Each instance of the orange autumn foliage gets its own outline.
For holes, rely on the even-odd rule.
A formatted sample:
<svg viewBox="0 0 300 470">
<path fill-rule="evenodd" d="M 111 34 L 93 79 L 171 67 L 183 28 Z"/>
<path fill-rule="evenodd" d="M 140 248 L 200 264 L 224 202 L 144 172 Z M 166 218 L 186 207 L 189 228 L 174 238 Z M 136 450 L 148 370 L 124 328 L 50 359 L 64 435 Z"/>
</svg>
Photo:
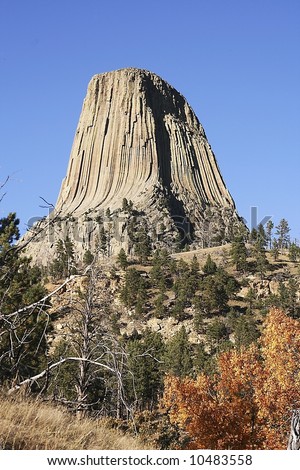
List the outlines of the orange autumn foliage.
<svg viewBox="0 0 300 470">
<path fill-rule="evenodd" d="M 291 318 L 278 309 L 271 311 L 266 320 L 261 340 L 261 351 L 263 359 L 264 371 L 261 386 L 256 388 L 256 399 L 259 405 L 259 417 L 263 424 L 262 432 L 264 436 L 264 448 L 268 449 L 282 449 L 286 448 L 290 425 L 291 415 L 292 410 L 300 407 L 300 321 Z"/>
<path fill-rule="evenodd" d="M 171 422 L 178 425 L 189 437 L 188 449 L 208 448 L 213 449 L 285 449 L 287 444 L 292 409 L 300 407 L 300 322 L 289 317 L 279 310 L 275 309 L 268 314 L 265 322 L 260 343 L 240 350 L 234 350 L 220 354 L 218 361 L 218 373 L 212 376 L 199 375 L 196 380 L 190 378 L 182 379 L 170 376 L 166 379 L 163 403 L 169 414 Z"/>
</svg>

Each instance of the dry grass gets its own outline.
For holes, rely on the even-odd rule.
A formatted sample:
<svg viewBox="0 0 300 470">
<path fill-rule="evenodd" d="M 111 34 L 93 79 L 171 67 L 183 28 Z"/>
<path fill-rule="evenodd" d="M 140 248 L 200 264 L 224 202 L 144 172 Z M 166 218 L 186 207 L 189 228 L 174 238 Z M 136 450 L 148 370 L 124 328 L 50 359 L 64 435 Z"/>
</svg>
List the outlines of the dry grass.
<svg viewBox="0 0 300 470">
<path fill-rule="evenodd" d="M 75 417 L 66 411 L 62 409 L 35 401 L 34 402 L 18 399 L 13 400 L 5 398 L 0 398 L 0 449 L 27 450 L 73 450 L 100 449 L 107 450 L 146 449 L 147 447 L 140 441 L 132 436 L 123 434 L 116 430 L 109 428 L 102 420 L 93 420 L 86 418 L 80 420 Z"/>
<path fill-rule="evenodd" d="M 220 246 L 203 248 L 185 252 L 174 253 L 170 256 L 178 261 L 181 259 L 189 263 L 191 262 L 193 257 L 196 256 L 201 268 L 205 264 L 207 257 L 210 253 L 211 258 L 219 265 L 222 265 L 224 256 L 230 257 L 231 244 L 227 244 Z"/>
</svg>

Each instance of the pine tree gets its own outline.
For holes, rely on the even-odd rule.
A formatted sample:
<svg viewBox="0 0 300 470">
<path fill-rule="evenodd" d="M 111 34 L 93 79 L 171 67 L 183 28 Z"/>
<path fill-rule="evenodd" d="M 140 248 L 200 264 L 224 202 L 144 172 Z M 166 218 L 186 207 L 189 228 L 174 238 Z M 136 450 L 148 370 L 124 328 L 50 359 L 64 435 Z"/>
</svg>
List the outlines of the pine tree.
<svg viewBox="0 0 300 470">
<path fill-rule="evenodd" d="M 204 279 L 201 285 L 201 299 L 203 308 L 206 313 L 212 313 L 213 311 L 225 309 L 226 308 L 229 297 L 226 284 L 222 278 L 218 276 L 211 275 Z"/>
<path fill-rule="evenodd" d="M 164 301 L 166 297 L 163 293 L 160 293 L 156 299 L 155 298 L 154 304 L 155 308 L 154 313 L 155 317 L 160 318 L 164 318 L 167 310 L 165 304 L 164 306 Z"/>
<path fill-rule="evenodd" d="M 187 306 L 187 298 L 184 292 L 185 291 L 180 291 L 179 295 L 176 298 L 174 304 L 171 309 L 170 314 L 176 319 L 180 321 L 184 319 L 185 315 L 185 309 Z"/>
<path fill-rule="evenodd" d="M 245 298 L 249 303 L 249 307 L 248 308 L 249 312 L 252 312 L 253 306 L 256 299 L 256 297 L 254 289 L 251 286 L 248 290 L 248 291 Z"/>
<path fill-rule="evenodd" d="M 36 267 L 31 267 L 30 258 L 22 256 L 20 249 L 15 244 L 19 237 L 19 220 L 14 213 L 10 213 L 8 216 L 0 219 L 0 303 L 1 307 L 0 330 L 0 383 L 6 380 L 18 380 L 29 377 L 36 372 L 41 364 L 46 362 L 45 354 L 47 349 L 46 332 L 50 330 L 50 324 L 45 312 L 47 308 L 45 304 L 30 306 L 44 297 L 46 292 L 41 283 L 41 270 Z"/>
<path fill-rule="evenodd" d="M 141 280 L 138 287 L 137 292 L 135 304 L 135 318 L 140 318 L 141 316 L 145 311 L 145 306 L 147 298 L 147 292 L 144 280 L 142 278 Z"/>
<path fill-rule="evenodd" d="M 99 245 L 99 249 L 103 256 L 107 255 L 108 251 L 108 241 L 107 234 L 104 228 L 104 226 L 102 226 L 100 230 Z"/>
<path fill-rule="evenodd" d="M 122 248 L 121 248 L 117 258 L 117 263 L 120 265 L 121 269 L 126 270 L 126 267 L 127 269 L 129 263 L 128 262 L 127 256 L 124 249 Z"/>
<path fill-rule="evenodd" d="M 208 324 L 206 332 L 207 337 L 210 341 L 212 345 L 217 344 L 219 347 L 221 343 L 228 339 L 228 332 L 225 324 L 223 320 L 218 319 L 214 319 L 211 323 Z"/>
<path fill-rule="evenodd" d="M 249 238 L 251 244 L 253 244 L 257 241 L 258 233 L 257 229 L 256 228 L 252 228 Z"/>
<path fill-rule="evenodd" d="M 237 271 L 245 271 L 247 268 L 247 251 L 246 246 L 242 237 L 238 235 L 232 243 L 231 250 L 231 255 L 232 261 L 234 262 Z"/>
<path fill-rule="evenodd" d="M 299 318 L 299 304 L 297 299 L 297 295 L 299 287 L 297 281 L 293 278 L 289 278 L 288 283 L 280 282 L 279 287 L 278 295 L 279 299 L 279 305 L 286 313 L 294 318 Z"/>
<path fill-rule="evenodd" d="M 200 268 L 198 260 L 196 255 L 194 253 L 190 266 L 190 272 L 191 276 L 198 276 L 199 272 L 199 268 Z"/>
<path fill-rule="evenodd" d="M 56 279 L 68 277 L 73 274 L 76 274 L 76 264 L 75 257 L 74 244 L 67 235 L 65 240 L 61 239 L 57 241 L 56 246 L 56 254 L 53 263 L 49 266 L 50 274 Z"/>
<path fill-rule="evenodd" d="M 234 333 L 235 347 L 237 348 L 246 347 L 257 340 L 259 336 L 259 332 L 257 328 L 257 325 L 252 315 L 242 315 L 244 316 L 239 316 L 235 323 L 234 328 Z"/>
<path fill-rule="evenodd" d="M 288 247 L 290 243 L 290 238 L 289 234 L 290 230 L 288 223 L 285 219 L 281 219 L 279 223 L 276 227 L 276 234 L 278 238 L 278 245 L 280 250 L 288 248 Z"/>
<path fill-rule="evenodd" d="M 300 247 L 294 242 L 290 244 L 289 249 L 289 257 L 290 261 L 295 262 L 297 262 L 299 257 L 300 257 Z"/>
<path fill-rule="evenodd" d="M 156 287 L 165 287 L 164 273 L 163 270 L 162 265 L 162 261 L 160 257 L 160 252 L 157 250 L 154 254 L 153 259 L 152 261 L 153 265 L 150 272 L 150 278 L 153 286 Z"/>
<path fill-rule="evenodd" d="M 253 252 L 256 264 L 256 270 L 260 273 L 261 279 L 265 275 L 268 265 L 269 264 L 266 255 L 264 246 L 262 241 L 258 238 L 255 244 L 255 246 Z"/>
<path fill-rule="evenodd" d="M 181 326 L 181 328 L 167 344 L 166 347 L 165 361 L 166 367 L 167 372 L 178 377 L 182 378 L 192 374 L 193 370 L 192 357 L 192 349 L 190 344 L 188 340 L 188 336 L 185 328 Z"/>
<path fill-rule="evenodd" d="M 268 244 L 270 250 L 272 246 L 272 231 L 274 227 L 274 224 L 271 219 L 267 222 L 266 229 L 266 240 Z"/>
<path fill-rule="evenodd" d="M 277 239 L 274 238 L 272 242 L 272 244 L 271 253 L 274 260 L 275 261 L 277 261 L 279 256 L 279 244 L 277 240 Z"/>
<path fill-rule="evenodd" d="M 205 349 L 205 345 L 202 341 L 201 343 L 199 343 L 194 346 L 193 365 L 194 370 L 197 376 L 200 372 L 204 372 L 208 371 L 210 361 L 211 357 L 206 351 Z"/>
<path fill-rule="evenodd" d="M 130 371 L 130 375 L 128 378 L 128 384 L 126 388 L 133 401 L 137 401 L 140 409 L 151 409 L 156 406 L 163 390 L 163 365 L 164 345 L 160 334 L 151 332 L 150 330 L 146 330 L 145 333 L 141 339 L 132 339 L 127 344 L 127 351 L 129 356 L 128 361 L 128 367 Z M 134 378 L 134 390 L 132 386 L 132 375 Z"/>
<path fill-rule="evenodd" d="M 129 210 L 129 206 L 128 201 L 126 198 L 123 198 L 122 205 L 122 211 L 127 212 Z"/>
<path fill-rule="evenodd" d="M 190 270 L 188 282 L 189 287 L 188 288 L 189 292 L 188 297 L 189 295 L 189 298 L 193 297 L 199 287 L 200 276 L 199 271 L 199 263 L 197 258 L 195 254 L 192 259 L 192 261 L 190 265 Z"/>
<path fill-rule="evenodd" d="M 204 329 L 204 314 L 202 302 L 200 297 L 195 297 L 194 300 L 194 307 L 195 311 L 193 324 L 195 329 L 197 333 L 203 333 Z"/>
<path fill-rule="evenodd" d="M 94 255 L 92 254 L 90 250 L 86 250 L 83 257 L 83 263 L 87 266 L 88 266 L 92 263 L 94 259 Z"/>
<path fill-rule="evenodd" d="M 203 267 L 203 272 L 208 275 L 213 274 L 215 273 L 217 269 L 217 265 L 216 264 L 212 259 L 210 254 L 208 254 L 206 261 Z"/>
<path fill-rule="evenodd" d="M 267 245 L 267 236 L 263 225 L 261 224 L 258 225 L 257 234 L 257 241 L 262 248 L 265 249 Z"/>
<path fill-rule="evenodd" d="M 141 226 L 137 234 L 136 235 L 136 240 L 134 245 L 135 253 L 138 256 L 140 263 L 146 263 L 151 253 L 151 241 L 146 229 L 146 227 L 142 226 Z"/>
<path fill-rule="evenodd" d="M 131 268 L 126 271 L 125 278 L 125 282 L 120 291 L 120 298 L 124 305 L 128 307 L 135 307 L 135 311 L 137 316 L 143 313 L 147 296 L 146 284 L 145 281 L 138 271 L 134 268 Z"/>
</svg>

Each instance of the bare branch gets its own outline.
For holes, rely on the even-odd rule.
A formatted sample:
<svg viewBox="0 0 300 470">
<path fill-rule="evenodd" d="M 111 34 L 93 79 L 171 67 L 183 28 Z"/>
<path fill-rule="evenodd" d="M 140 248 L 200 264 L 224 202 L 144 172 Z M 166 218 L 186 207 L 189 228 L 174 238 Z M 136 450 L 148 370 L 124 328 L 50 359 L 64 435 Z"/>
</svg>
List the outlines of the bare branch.
<svg viewBox="0 0 300 470">
<path fill-rule="evenodd" d="M 45 208 L 53 208 L 53 210 L 55 206 L 51 203 L 50 204 L 47 200 L 40 196 L 40 200 L 41 199 L 48 205 L 44 206 L 40 206 L 40 207 Z"/>
<path fill-rule="evenodd" d="M 8 175 L 3 183 L 0 183 L 0 192 L 2 189 L 7 183 L 10 177 Z M 1 195 L 0 198 L 0 204 L 1 202 L 5 196 L 7 194 L 5 193 Z"/>
<path fill-rule="evenodd" d="M 68 278 L 59 286 L 53 291 L 45 296 L 41 299 L 40 300 L 9 314 L 5 315 L 0 315 L 0 319 L 3 319 L 7 321 L 7 319 L 11 318 L 31 309 L 33 309 L 45 303 L 48 299 L 59 291 L 67 284 L 76 278 L 79 277 L 85 276 L 89 268 L 89 265 L 84 272 L 83 274 L 77 275 L 72 275 Z"/>
<path fill-rule="evenodd" d="M 57 363 L 51 364 L 51 365 L 38 374 L 29 378 L 26 379 L 17 384 L 9 390 L 9 394 L 10 394 L 19 389 L 23 386 L 30 384 L 39 380 L 42 378 L 53 369 L 59 366 L 64 363 L 69 362 L 75 361 L 80 362 L 86 362 L 91 364 L 96 365 L 107 370 L 111 372 L 115 372 L 115 370 L 105 364 L 95 361 L 83 358 L 77 357 L 68 357 L 60 359 Z"/>
</svg>

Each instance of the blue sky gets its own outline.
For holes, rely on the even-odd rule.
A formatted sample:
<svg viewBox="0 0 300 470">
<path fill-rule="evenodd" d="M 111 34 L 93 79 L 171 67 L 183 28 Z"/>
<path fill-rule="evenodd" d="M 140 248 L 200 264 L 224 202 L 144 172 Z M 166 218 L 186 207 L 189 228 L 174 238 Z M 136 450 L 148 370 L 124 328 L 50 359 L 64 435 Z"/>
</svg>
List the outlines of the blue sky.
<svg viewBox="0 0 300 470">
<path fill-rule="evenodd" d="M 10 175 L 10 180 L 6 187 L 6 195 L 0 206 L 0 217 L 11 211 L 17 211 L 23 231 L 29 218 L 45 214 L 39 196 L 55 203 L 62 179 L 65 175 L 74 134 L 89 80 L 95 74 L 130 66 L 149 69 L 165 79 L 186 97 L 205 129 L 209 141 L 214 151 L 227 186 L 234 198 L 240 215 L 250 222 L 250 207 L 258 207 L 258 219 L 270 214 L 276 224 L 283 216 L 290 222 L 293 237 L 300 239 L 300 218 L 298 212 L 298 198 L 300 170 L 300 0 L 154 0 L 150 2 L 131 0 L 50 0 L 0 0 L 0 182 Z"/>
</svg>

